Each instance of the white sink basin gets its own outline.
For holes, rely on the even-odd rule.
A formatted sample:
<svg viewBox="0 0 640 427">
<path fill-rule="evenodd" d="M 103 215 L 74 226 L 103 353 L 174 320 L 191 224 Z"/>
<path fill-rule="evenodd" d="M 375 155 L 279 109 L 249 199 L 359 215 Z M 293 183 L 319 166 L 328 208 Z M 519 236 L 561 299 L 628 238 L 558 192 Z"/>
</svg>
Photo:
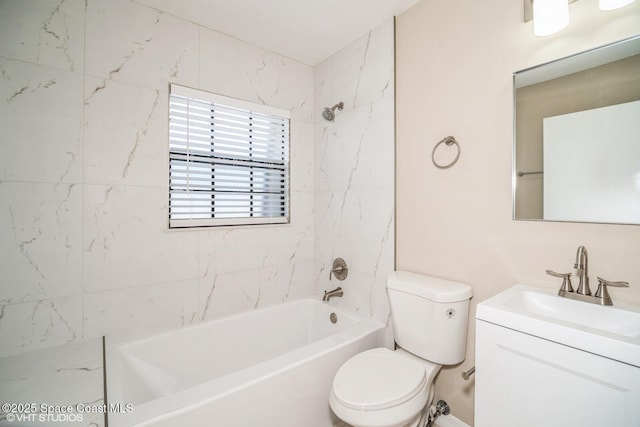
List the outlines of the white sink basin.
<svg viewBox="0 0 640 427">
<path fill-rule="evenodd" d="M 640 307 L 614 302 L 614 306 L 603 306 L 561 297 L 557 295 L 557 291 L 521 285 L 516 285 L 478 304 L 475 318 L 552 341 L 640 367 Z"/>
</svg>

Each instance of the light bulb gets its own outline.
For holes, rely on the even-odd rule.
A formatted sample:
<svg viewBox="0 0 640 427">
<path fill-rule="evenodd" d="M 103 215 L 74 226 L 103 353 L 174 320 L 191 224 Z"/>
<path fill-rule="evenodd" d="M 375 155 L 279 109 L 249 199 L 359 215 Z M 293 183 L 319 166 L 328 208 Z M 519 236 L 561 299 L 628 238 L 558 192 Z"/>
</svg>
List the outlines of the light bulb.
<svg viewBox="0 0 640 427">
<path fill-rule="evenodd" d="M 634 2 L 636 0 L 599 0 L 599 8 L 602 10 L 612 10 L 620 8 L 630 4 Z"/>
<path fill-rule="evenodd" d="M 568 0 L 533 0 L 533 7 L 534 33 L 537 36 L 544 36 L 552 34 L 561 30 L 567 26 L 569 22 L 569 5 Z M 617 0 L 620 1 L 629 1 L 627 0 Z"/>
</svg>

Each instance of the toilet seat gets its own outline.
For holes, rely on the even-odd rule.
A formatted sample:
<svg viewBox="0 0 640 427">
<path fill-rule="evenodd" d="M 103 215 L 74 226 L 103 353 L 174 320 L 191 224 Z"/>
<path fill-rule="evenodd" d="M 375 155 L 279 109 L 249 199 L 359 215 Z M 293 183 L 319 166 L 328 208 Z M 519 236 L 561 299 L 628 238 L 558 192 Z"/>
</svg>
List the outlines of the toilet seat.
<svg viewBox="0 0 640 427">
<path fill-rule="evenodd" d="M 362 411 L 374 411 L 398 406 L 409 401 L 424 392 L 429 378 L 424 366 L 418 362 L 386 348 L 375 348 L 356 355 L 343 364 L 334 377 L 332 392 L 336 400 L 346 408 Z"/>
</svg>

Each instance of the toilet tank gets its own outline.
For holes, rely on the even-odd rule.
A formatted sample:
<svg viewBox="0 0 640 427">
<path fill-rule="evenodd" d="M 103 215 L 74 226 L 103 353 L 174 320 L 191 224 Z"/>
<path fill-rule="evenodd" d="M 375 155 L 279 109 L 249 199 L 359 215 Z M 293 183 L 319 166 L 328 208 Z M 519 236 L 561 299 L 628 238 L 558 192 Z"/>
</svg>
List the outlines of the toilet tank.
<svg viewBox="0 0 640 427">
<path fill-rule="evenodd" d="M 461 283 L 405 271 L 395 271 L 390 274 L 387 281 L 387 288 L 390 304 L 392 323 L 396 343 L 402 348 L 426 360 L 443 365 L 450 365 L 462 362 L 465 357 L 469 309 L 469 301 L 472 295 L 472 288 L 468 285 Z"/>
</svg>

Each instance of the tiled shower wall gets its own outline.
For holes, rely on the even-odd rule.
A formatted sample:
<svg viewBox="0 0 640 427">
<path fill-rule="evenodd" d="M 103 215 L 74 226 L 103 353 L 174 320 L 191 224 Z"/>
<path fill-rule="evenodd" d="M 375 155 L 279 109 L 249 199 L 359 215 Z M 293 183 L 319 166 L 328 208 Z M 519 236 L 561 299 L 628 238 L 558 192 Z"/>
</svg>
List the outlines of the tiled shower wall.
<svg viewBox="0 0 640 427">
<path fill-rule="evenodd" d="M 0 356 L 107 334 L 135 335 L 176 327 L 312 295 L 317 297 L 329 284 L 326 266 L 333 255 L 345 257 L 352 268 L 345 284 L 345 304 L 366 314 L 387 316 L 381 281 L 393 264 L 393 193 L 393 29 L 390 21 L 318 66 L 313 68 L 236 39 L 127 0 L 8 0 L 0 2 L 0 231 Z M 169 81 L 291 111 L 291 221 L 290 225 L 168 231 L 167 109 Z M 319 122 L 320 107 L 340 96 L 347 106 L 334 123 Z"/>
<path fill-rule="evenodd" d="M 112 333 L 137 333 L 179 327 L 210 318 L 311 295 L 313 262 L 313 68 L 238 40 L 126 0 L 8 1 L 0 2 L 0 108 L 1 147 L 0 164 L 0 338 L 2 355 Z M 167 163 L 168 81 L 291 110 L 291 225 L 235 229 L 168 230 L 168 168 Z"/>
<path fill-rule="evenodd" d="M 315 155 L 315 282 L 317 290 L 325 290 L 340 286 L 344 289 L 344 298 L 335 298 L 335 304 L 386 322 L 389 314 L 386 292 L 386 278 L 394 268 L 394 22 L 390 19 L 356 41 L 316 66 L 314 75 L 315 95 Z M 349 265 L 349 274 L 343 283 L 329 277 L 332 260 L 341 256 Z M 327 122 L 321 117 L 322 108 L 344 101 L 344 111 L 336 111 L 335 121 Z"/>
</svg>

